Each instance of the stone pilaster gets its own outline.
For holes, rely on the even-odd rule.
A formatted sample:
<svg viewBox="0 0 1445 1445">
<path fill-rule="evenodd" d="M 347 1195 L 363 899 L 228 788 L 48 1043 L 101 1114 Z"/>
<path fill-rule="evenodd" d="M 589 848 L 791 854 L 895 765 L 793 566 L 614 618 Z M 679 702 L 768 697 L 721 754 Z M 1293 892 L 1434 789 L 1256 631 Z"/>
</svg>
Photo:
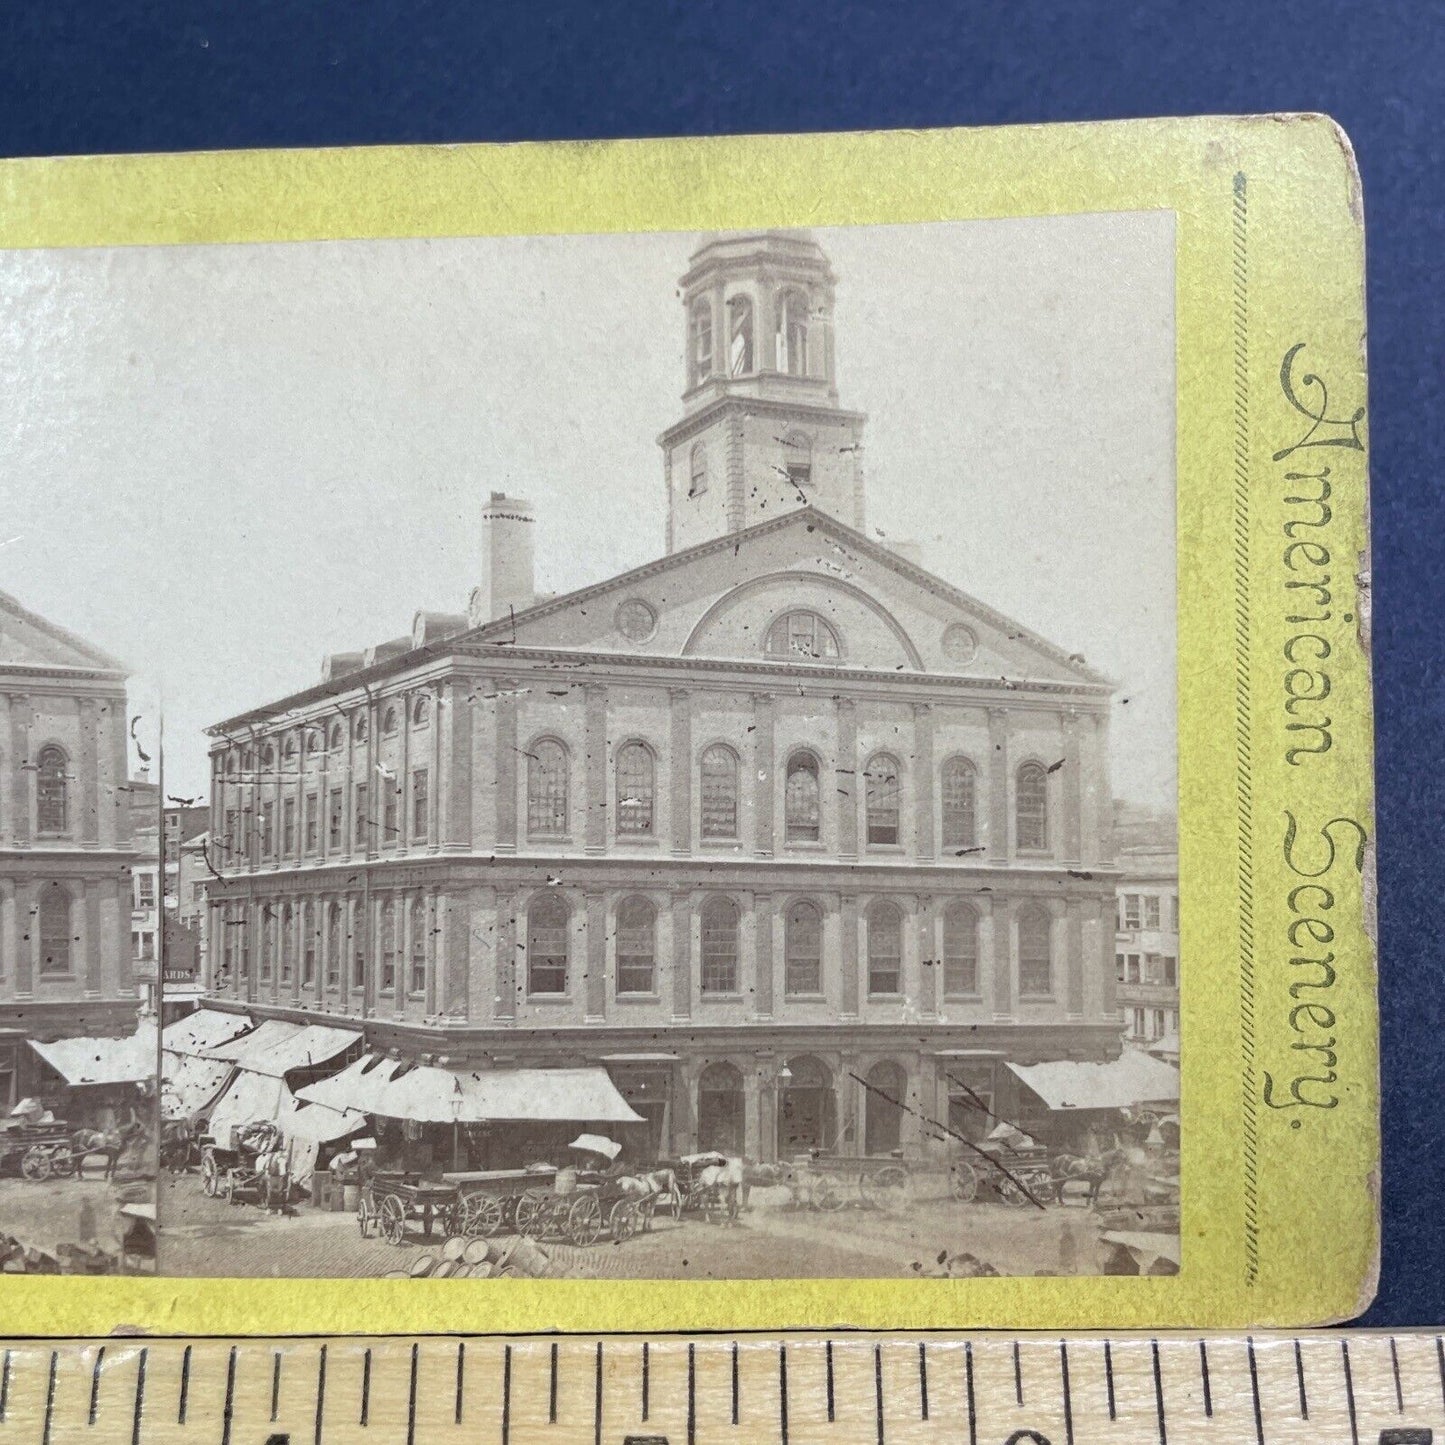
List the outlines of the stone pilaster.
<svg viewBox="0 0 1445 1445">
<path fill-rule="evenodd" d="M 1006 865 L 1011 855 L 1009 818 L 1010 804 L 1008 732 L 1007 708 L 988 708 L 989 739 L 988 796 L 988 861 L 995 865 Z"/>
<path fill-rule="evenodd" d="M 607 690 L 604 684 L 589 683 L 584 686 L 585 706 L 585 764 L 586 812 L 584 842 L 586 853 L 597 855 L 605 852 L 608 838 L 607 780 L 608 770 L 607 725 Z"/>
<path fill-rule="evenodd" d="M 439 804 L 444 797 L 446 810 L 444 844 L 449 851 L 469 851 L 473 845 L 472 803 L 473 799 L 472 764 L 472 730 L 473 712 L 467 688 L 449 681 L 438 701 L 445 704 L 440 710 L 437 726 L 444 726 L 445 755 L 447 759 L 445 780 L 438 778 L 436 786 Z"/>
<path fill-rule="evenodd" d="M 681 856 L 692 852 L 692 787 L 693 764 L 691 695 L 687 689 L 669 689 L 670 709 L 670 811 L 672 826 L 672 854 Z"/>
<path fill-rule="evenodd" d="M 754 693 L 752 697 L 754 716 L 753 749 L 754 753 L 756 854 L 759 858 L 773 857 L 775 837 L 774 799 L 775 791 L 775 698 L 770 693 Z"/>
<path fill-rule="evenodd" d="M 79 816 L 74 820 L 74 830 L 84 847 L 93 848 L 99 844 L 100 806 L 99 788 L 100 760 L 98 746 L 97 702 L 92 698 L 81 698 L 78 704 L 80 743 L 77 771 L 79 784 Z M 164 869 L 162 865 L 161 894 L 164 892 Z"/>
<path fill-rule="evenodd" d="M 1074 710 L 1066 710 L 1061 716 L 1063 739 L 1063 766 L 1061 770 L 1063 860 L 1066 866 L 1080 867 L 1082 863 L 1083 788 L 1081 775 L 1082 753 L 1080 742 L 1081 719 Z"/>
<path fill-rule="evenodd" d="M 604 1022 L 607 1014 L 608 974 L 607 927 L 607 894 L 601 891 L 589 890 L 585 895 L 586 958 L 585 1001 L 585 1022 Z"/>
<path fill-rule="evenodd" d="M 992 907 L 993 979 L 993 1007 L 995 1020 L 1010 1021 L 1013 1016 L 1013 982 L 1012 907 L 1001 900 L 995 900 Z"/>
<path fill-rule="evenodd" d="M 754 1003 L 756 1015 L 761 1020 L 770 1019 L 774 1012 L 775 978 L 776 971 L 774 915 L 775 903 L 772 894 L 758 893 L 753 896 L 753 913 L 755 962 Z"/>
<path fill-rule="evenodd" d="M 865 785 L 860 768 L 857 743 L 856 707 L 852 698 L 839 697 L 836 702 L 838 745 L 837 770 L 832 791 L 837 803 L 839 848 L 840 857 L 846 860 L 856 860 L 859 850 L 859 810 L 865 795 Z M 825 779 L 820 780 L 823 798 L 827 797 L 830 790 Z"/>
<path fill-rule="evenodd" d="M 860 1006 L 859 949 L 859 909 L 857 895 L 843 893 L 839 913 L 839 924 L 841 929 L 840 968 L 840 1018 L 857 1019 Z M 826 972 L 827 950 L 825 945 L 823 952 L 824 979 L 823 984 L 826 993 Z"/>
<path fill-rule="evenodd" d="M 935 856 L 935 839 L 934 816 L 935 811 L 934 720 L 931 707 L 926 704 L 913 704 L 914 728 L 913 784 L 915 855 L 922 861 L 932 861 Z"/>
<path fill-rule="evenodd" d="M 496 735 L 495 850 L 500 853 L 514 853 L 518 844 L 518 751 L 516 683 L 510 679 L 496 681 L 495 716 Z"/>
<path fill-rule="evenodd" d="M 1066 900 L 1065 925 L 1066 987 L 1065 992 L 1066 1013 L 1070 1020 L 1081 1020 L 1084 1015 L 1084 974 L 1083 903 L 1079 898 L 1071 897 Z"/>
</svg>

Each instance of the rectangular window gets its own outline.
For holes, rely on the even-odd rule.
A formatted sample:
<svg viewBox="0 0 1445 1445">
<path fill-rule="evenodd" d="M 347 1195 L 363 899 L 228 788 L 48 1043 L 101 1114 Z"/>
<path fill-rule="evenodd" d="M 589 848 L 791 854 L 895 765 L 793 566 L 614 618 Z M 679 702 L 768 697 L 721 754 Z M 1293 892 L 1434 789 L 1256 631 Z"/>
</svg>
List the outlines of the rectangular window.
<svg viewBox="0 0 1445 1445">
<path fill-rule="evenodd" d="M 412 839 L 416 842 L 423 842 L 427 841 L 430 822 L 428 770 L 418 769 L 412 772 Z"/>
<path fill-rule="evenodd" d="M 787 922 L 785 937 L 785 990 L 788 995 L 815 996 L 822 993 L 821 952 L 821 918 L 811 906 L 801 904 Z"/>
<path fill-rule="evenodd" d="M 1145 1009 L 1135 1007 L 1132 1011 L 1132 1019 L 1131 1036 L 1135 1038 L 1144 1038 L 1146 1029 L 1145 1020 Z"/>
<path fill-rule="evenodd" d="M 1146 895 L 1144 899 L 1144 928 L 1156 931 L 1160 929 L 1161 923 L 1161 898 L 1157 895 Z"/>
<path fill-rule="evenodd" d="M 426 988 L 427 972 L 428 919 L 425 904 L 418 902 L 412 909 L 412 929 L 410 965 L 409 992 L 415 996 L 424 995 Z"/>
<path fill-rule="evenodd" d="M 135 874 L 137 909 L 144 911 L 149 911 L 155 907 L 156 895 L 156 876 L 148 871 L 140 871 Z"/>
<path fill-rule="evenodd" d="M 701 985 L 702 992 L 710 994 L 735 994 L 738 990 L 738 932 L 737 915 L 730 906 L 704 910 L 701 931 L 701 948 L 702 952 Z"/>
<path fill-rule="evenodd" d="M 1170 899 L 1170 930 L 1177 934 L 1180 930 L 1179 894 L 1171 894 Z"/>
<path fill-rule="evenodd" d="M 1145 955 L 1145 968 L 1144 979 L 1147 984 L 1157 985 L 1162 982 L 1161 960 L 1158 954 L 1151 953 Z"/>
<path fill-rule="evenodd" d="M 1177 987 L 1178 982 L 1177 961 L 1175 957 L 1165 956 L 1162 960 L 1162 982 L 1168 987 Z"/>
<path fill-rule="evenodd" d="M 380 952 L 380 970 L 379 989 L 382 994 L 394 993 L 396 983 L 397 950 L 396 921 L 393 913 L 383 909 L 381 925 Z"/>
<path fill-rule="evenodd" d="M 1126 981 L 1133 984 L 1140 984 L 1142 980 L 1140 954 L 1129 954 L 1127 958 L 1127 976 Z"/>
<path fill-rule="evenodd" d="M 228 808 L 225 812 L 224 831 L 222 843 L 223 863 L 232 864 L 236 862 L 240 847 L 237 810 Z"/>
<path fill-rule="evenodd" d="M 1141 899 L 1139 894 L 1125 894 L 1124 899 L 1124 930 L 1129 931 L 1138 931 L 1141 926 Z"/>
<path fill-rule="evenodd" d="M 273 799 L 262 802 L 260 825 L 260 852 L 262 857 L 270 858 L 273 854 L 275 842 L 275 805 Z"/>
<path fill-rule="evenodd" d="M 1165 1030 L 1165 1011 L 1161 1009 L 1153 1009 L 1151 1038 L 1158 1039 L 1163 1037 Z"/>
<path fill-rule="evenodd" d="M 364 990 L 366 979 L 366 957 L 361 938 L 354 934 L 353 939 L 352 972 L 352 988 L 359 991 Z"/>
<path fill-rule="evenodd" d="M 328 812 L 328 847 L 334 851 L 342 847 L 343 835 L 343 816 L 344 812 L 343 791 L 340 787 L 330 789 Z"/>
<path fill-rule="evenodd" d="M 296 799 L 287 797 L 283 804 L 283 851 L 285 857 L 289 858 L 295 855 L 297 838 L 297 818 Z"/>
<path fill-rule="evenodd" d="M 945 996 L 972 996 L 978 993 L 978 928 L 976 916 L 965 907 L 950 910 L 944 917 L 943 934 L 943 975 Z"/>
<path fill-rule="evenodd" d="M 319 800 L 317 794 L 311 793 L 306 796 L 304 806 L 304 841 L 305 849 L 308 854 L 315 854 L 319 849 Z"/>
<path fill-rule="evenodd" d="M 354 793 L 354 822 L 353 837 L 354 845 L 359 848 L 365 848 L 369 835 L 368 800 L 368 788 L 365 783 L 355 784 Z"/>
<path fill-rule="evenodd" d="M 400 785 L 394 784 L 385 787 L 382 846 L 397 846 L 400 841 Z"/>
<path fill-rule="evenodd" d="M 1126 982 L 1126 966 L 1125 955 L 1121 954 L 1116 954 L 1116 977 L 1119 982 Z"/>
<path fill-rule="evenodd" d="M 786 469 L 789 482 L 794 489 L 803 490 L 811 485 L 811 465 L 807 463 L 789 463 Z"/>
<path fill-rule="evenodd" d="M 273 975 L 275 949 L 276 919 L 269 909 L 263 907 L 261 921 L 261 945 L 260 980 L 269 982 Z"/>
<path fill-rule="evenodd" d="M 617 964 L 616 985 L 618 994 L 651 994 L 655 991 L 654 958 L 655 918 L 649 913 L 639 910 L 635 915 L 619 921 L 617 937 Z"/>
</svg>

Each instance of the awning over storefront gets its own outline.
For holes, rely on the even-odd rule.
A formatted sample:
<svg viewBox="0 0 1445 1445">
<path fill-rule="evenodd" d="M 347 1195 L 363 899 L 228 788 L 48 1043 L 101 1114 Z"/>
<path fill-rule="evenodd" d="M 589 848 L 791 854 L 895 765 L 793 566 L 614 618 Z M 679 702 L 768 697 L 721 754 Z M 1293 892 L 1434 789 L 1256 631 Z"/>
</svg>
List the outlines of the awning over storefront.
<svg viewBox="0 0 1445 1445">
<path fill-rule="evenodd" d="M 166 1026 L 162 1032 L 162 1045 L 165 1050 L 181 1055 L 201 1055 L 253 1029 L 253 1021 L 248 1015 L 213 1009 L 202 1008 Z"/>
<path fill-rule="evenodd" d="M 1124 1108 L 1147 1103 L 1177 1103 L 1180 1093 L 1180 1073 L 1177 1068 L 1140 1051 L 1126 1050 L 1119 1059 L 1108 1062 L 1078 1061 L 1055 1061 L 1031 1065 L 1008 1063 L 1006 1067 L 1044 1101 L 1051 1110 Z"/>
<path fill-rule="evenodd" d="M 169 1025 L 163 1030 L 160 1099 L 162 1118 L 169 1120 L 189 1118 L 206 1108 L 226 1083 L 234 1067 L 231 1062 L 203 1057 L 205 1051 L 223 1044 L 252 1029 L 254 1022 L 246 1015 L 211 1009 L 201 1009 Z"/>
<path fill-rule="evenodd" d="M 265 1020 L 253 1031 L 201 1052 L 206 1059 L 229 1062 L 242 1069 L 275 1078 L 281 1078 L 292 1070 L 324 1064 L 360 1042 L 362 1035 L 357 1031 L 317 1024 L 302 1025 L 282 1020 Z"/>
<path fill-rule="evenodd" d="M 385 1117 L 437 1123 L 520 1122 L 632 1123 L 641 1121 L 602 1068 L 462 1070 L 408 1063 L 368 1054 L 335 1075 L 300 1089 L 299 1098 L 341 1109 L 350 1108 Z"/>
<path fill-rule="evenodd" d="M 222 1147 L 229 1147 L 232 1128 L 259 1122 L 272 1122 L 278 1126 L 291 1153 L 292 1182 L 304 1186 L 313 1173 L 319 1145 L 357 1132 L 367 1126 L 363 1114 L 299 1101 L 281 1077 L 241 1070 L 212 1108 L 209 1121 L 209 1131 Z"/>
<path fill-rule="evenodd" d="M 131 1084 L 141 1085 L 152 1079 L 156 1073 L 157 1039 L 154 1025 L 140 1027 L 135 1034 L 120 1038 L 78 1037 L 47 1042 L 29 1040 L 30 1047 L 71 1086 L 89 1086 Z"/>
</svg>

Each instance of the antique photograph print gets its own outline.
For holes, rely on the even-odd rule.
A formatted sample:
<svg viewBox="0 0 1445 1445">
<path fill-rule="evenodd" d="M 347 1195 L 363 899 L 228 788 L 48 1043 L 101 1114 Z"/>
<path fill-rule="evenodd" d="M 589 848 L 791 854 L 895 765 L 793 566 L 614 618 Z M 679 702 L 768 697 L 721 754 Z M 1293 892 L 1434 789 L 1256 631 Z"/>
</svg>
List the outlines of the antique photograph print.
<svg viewBox="0 0 1445 1445">
<path fill-rule="evenodd" d="M 0 561 L 0 1252 L 4 1269 L 294 1277 L 740 1279 L 1174 1274 L 1180 1269 L 1180 898 L 1177 854 L 1174 219 L 1154 211 L 831 229 L 40 250 L 0 255 L 0 422 L 10 483 Z"/>
</svg>

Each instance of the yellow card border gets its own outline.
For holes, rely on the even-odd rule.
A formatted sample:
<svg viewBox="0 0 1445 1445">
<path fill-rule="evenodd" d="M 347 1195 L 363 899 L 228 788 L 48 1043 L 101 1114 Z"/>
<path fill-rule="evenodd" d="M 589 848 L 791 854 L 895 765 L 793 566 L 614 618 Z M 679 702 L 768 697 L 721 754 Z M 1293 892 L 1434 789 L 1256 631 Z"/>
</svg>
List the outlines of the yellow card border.
<svg viewBox="0 0 1445 1445">
<path fill-rule="evenodd" d="M 214 1334 L 680 1329 L 1235 1326 L 1315 1323 L 1352 1316 L 1373 1294 L 1377 1255 L 1378 1086 L 1372 874 L 1372 726 L 1369 676 L 1362 213 L 1357 174 L 1345 136 L 1322 116 L 1166 120 L 986 130 L 0 161 L 0 247 L 45 247 L 850 225 L 1165 208 L 1176 213 L 1178 485 L 1183 1268 L 1179 1277 L 822 1281 L 431 1281 L 5 1277 L 0 1292 L 9 1333 L 96 1334 L 118 1328 Z"/>
</svg>

